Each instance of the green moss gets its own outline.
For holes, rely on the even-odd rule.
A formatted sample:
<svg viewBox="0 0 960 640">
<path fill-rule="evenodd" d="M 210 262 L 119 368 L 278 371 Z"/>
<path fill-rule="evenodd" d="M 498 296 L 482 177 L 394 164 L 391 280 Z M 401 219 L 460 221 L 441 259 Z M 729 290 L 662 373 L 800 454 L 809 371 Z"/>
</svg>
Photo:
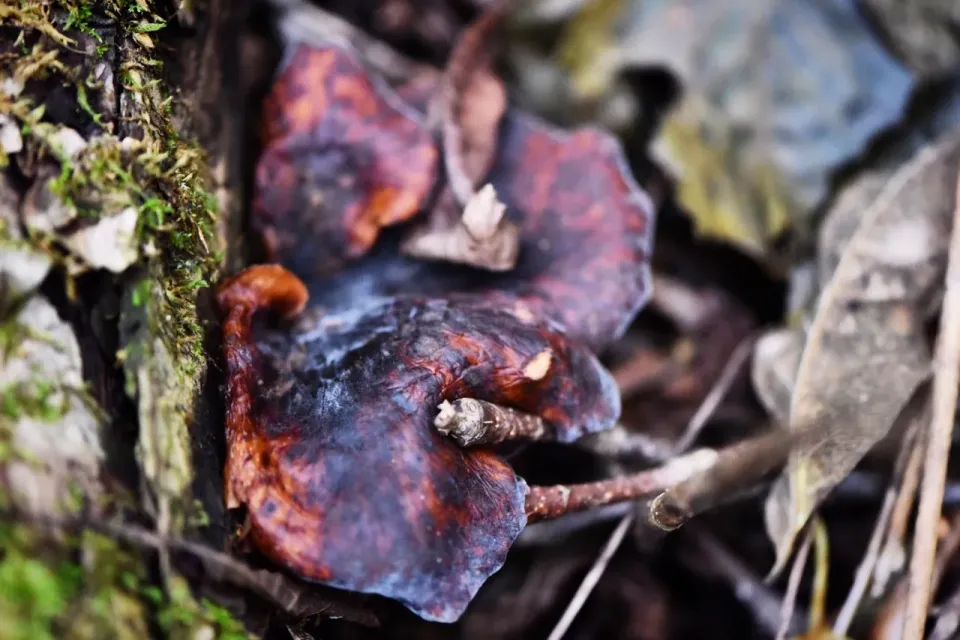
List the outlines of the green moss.
<svg viewBox="0 0 960 640">
<path fill-rule="evenodd" d="M 0 414 L 11 420 L 17 420 L 25 417 L 48 422 L 54 422 L 65 414 L 68 408 L 66 395 L 55 385 L 45 380 L 32 380 L 26 383 L 14 384 L 0 389 Z"/>
<path fill-rule="evenodd" d="M 124 151 L 119 140 L 110 136 L 96 137 L 78 159 L 70 160 L 54 142 L 57 127 L 43 121 L 44 111 L 27 98 L 0 97 L 0 112 L 14 116 L 38 149 L 61 161 L 61 173 L 50 185 L 53 191 L 82 215 L 112 214 L 128 204 L 136 205 L 141 212 L 140 237 L 155 253 L 156 277 L 165 284 L 163 302 L 154 327 L 186 378 L 194 381 L 203 368 L 202 331 L 196 319 L 194 300 L 197 289 L 207 284 L 217 271 L 220 256 L 215 237 L 216 201 L 206 188 L 208 181 L 204 153 L 194 141 L 182 139 L 171 122 L 171 97 L 159 94 L 162 66 L 154 57 L 152 36 L 166 27 L 166 22 L 152 12 L 148 1 L 106 0 L 96 3 L 61 1 L 59 5 L 67 16 L 60 30 L 44 2 L 27 0 L 18 7 L 0 7 L 0 24 L 42 34 L 25 57 L 1 62 L 0 70 L 22 82 L 55 74 L 76 87 L 79 106 L 98 124 L 102 118 L 92 108 L 87 97 L 88 79 L 77 69 L 67 69 L 59 60 L 59 47 L 76 43 L 62 32 L 72 29 L 94 35 L 90 24 L 96 12 L 112 17 L 131 37 L 127 40 L 137 46 L 124 46 L 121 80 L 137 106 L 135 123 L 143 133 L 134 151 Z"/>
<path fill-rule="evenodd" d="M 30 160 L 55 159 L 61 168 L 48 187 L 81 216 L 102 217 L 134 205 L 140 214 L 138 232 L 143 252 L 139 280 L 123 282 L 141 321 L 124 346 L 129 393 L 138 400 L 142 443 L 154 448 L 139 448 L 145 475 L 163 504 L 173 504 L 165 497 L 189 485 L 189 446 L 184 447 L 186 421 L 206 360 L 202 345 L 203 333 L 195 311 L 195 293 L 215 277 L 222 255 L 215 236 L 216 200 L 206 188 L 210 182 L 204 153 L 197 143 L 180 135 L 172 120 L 174 96 L 161 93 L 163 69 L 155 39 L 161 38 L 167 22 L 154 13 L 148 0 L 59 1 L 21 0 L 15 5 L 0 2 L 0 25 L 21 31 L 13 45 L 20 55 L 0 57 L 0 77 L 12 78 L 28 89 L 21 96 L 0 95 L 0 112 L 18 121 Z M 140 555 L 94 533 L 53 540 L 25 526 L 16 536 L 8 524 L 0 536 L 0 612 L 5 638 L 140 639 L 151 635 L 144 622 L 151 606 L 168 637 L 194 637 L 201 626 L 215 629 L 217 637 L 235 640 L 246 636 L 240 624 L 224 609 L 208 601 L 195 602 L 185 582 L 176 575 L 167 576 L 167 593 L 146 586 Z M 66 65 L 62 59 L 75 60 L 85 34 L 97 42 L 95 57 L 103 56 L 114 43 L 101 42 L 94 27 L 101 16 L 112 18 L 124 33 L 116 50 L 126 102 L 125 123 L 137 141 L 121 141 L 94 106 L 93 55 L 88 64 Z M 29 97 L 31 80 L 53 79 L 75 92 L 80 110 L 102 130 L 77 157 L 70 158 L 56 142 L 61 125 L 47 121 L 44 106 Z M 18 402 L 0 404 L 0 429 L 7 413 L 54 417 L 56 407 L 49 390 L 42 383 L 17 390 Z M 0 323 L 0 349 L 9 352 L 19 339 L 22 328 Z M 68 257 L 48 238 L 31 237 L 29 243 L 61 262 Z M 183 522 L 194 513 L 188 500 L 168 520 Z M 0 433 L 0 456 L 5 441 Z"/>
<path fill-rule="evenodd" d="M 3 523 L 0 527 L 0 547 L 4 551 L 0 563 L 0 618 L 4 625 L 4 638 L 11 640 L 88 640 L 114 638 L 118 640 L 132 640 L 147 637 L 143 606 L 123 576 L 139 577 L 139 560 L 135 554 L 119 547 L 115 541 L 95 533 L 86 531 L 76 536 L 67 536 L 54 544 L 45 533 L 23 524 Z"/>
</svg>

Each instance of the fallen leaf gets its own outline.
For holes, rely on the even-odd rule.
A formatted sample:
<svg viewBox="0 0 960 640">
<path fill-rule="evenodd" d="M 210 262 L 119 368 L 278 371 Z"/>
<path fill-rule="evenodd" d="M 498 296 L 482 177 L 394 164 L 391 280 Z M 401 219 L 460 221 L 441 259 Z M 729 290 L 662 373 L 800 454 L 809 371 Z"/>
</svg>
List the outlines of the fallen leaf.
<svg viewBox="0 0 960 640">
<path fill-rule="evenodd" d="M 653 0 L 631 4 L 622 19 L 625 33 L 619 45 L 621 67 L 666 66 L 680 78 L 685 92 L 681 104 L 667 117 L 656 149 L 679 179 L 679 198 L 703 233 L 718 237 L 764 258 L 772 240 L 788 222 L 805 234 L 810 215 L 826 194 L 831 173 L 857 156 L 875 134 L 899 118 L 912 88 L 910 76 L 877 42 L 853 0 L 833 0 L 813 3 L 802 0 L 763 0 L 747 3 L 724 0 Z"/>
<path fill-rule="evenodd" d="M 492 71 L 494 46 L 492 38 L 506 14 L 507 2 L 500 2 L 492 9 L 488 10 L 464 30 L 452 52 L 431 107 L 431 119 L 438 119 L 442 134 L 443 153 L 448 183 L 461 206 L 465 206 L 491 169 L 495 158 L 498 126 L 506 110 L 506 92 L 503 82 Z"/>
<path fill-rule="evenodd" d="M 952 0 L 913 0 L 909 2 L 901 2 L 897 0 L 863 0 L 862 5 L 866 13 L 891 44 L 893 49 L 913 70 L 926 77 L 940 77 L 953 74 L 960 63 L 960 40 L 956 37 L 960 26 L 960 5 Z"/>
<path fill-rule="evenodd" d="M 492 186 L 487 185 L 485 194 L 475 193 L 477 186 L 489 174 L 495 158 L 500 123 L 506 108 L 506 93 L 503 83 L 492 71 L 493 51 L 490 40 L 506 13 L 506 5 L 502 3 L 483 14 L 464 31 L 453 50 L 444 73 L 429 100 L 429 119 L 440 128 L 446 181 L 426 220 L 412 230 L 401 247 L 405 254 L 422 259 L 443 260 L 496 271 L 507 271 L 515 266 L 519 251 L 520 231 L 518 226 L 504 216 L 505 206 L 496 199 Z"/>
<path fill-rule="evenodd" d="M 771 495 L 768 513 L 786 513 L 786 522 L 768 523 L 768 531 L 777 549 L 776 573 L 785 563 L 796 535 L 819 503 L 887 433 L 918 385 L 930 374 L 930 356 L 923 325 L 942 286 L 960 147 L 960 135 L 955 133 L 935 146 L 929 147 L 896 172 L 870 206 L 859 217 L 859 222 L 822 292 L 800 362 L 790 408 L 790 428 L 801 437 L 784 472 L 789 490 Z"/>
<path fill-rule="evenodd" d="M 412 230 L 402 243 L 401 250 L 405 255 L 426 260 L 440 260 L 468 265 L 493 271 L 508 271 L 514 268 L 518 259 L 520 244 L 520 228 L 505 217 L 506 207 L 498 200 L 493 186 L 488 184 L 473 196 L 456 222 L 450 223 L 442 209 L 452 209 L 453 202 L 449 197 L 442 196 L 429 222 Z"/>
</svg>

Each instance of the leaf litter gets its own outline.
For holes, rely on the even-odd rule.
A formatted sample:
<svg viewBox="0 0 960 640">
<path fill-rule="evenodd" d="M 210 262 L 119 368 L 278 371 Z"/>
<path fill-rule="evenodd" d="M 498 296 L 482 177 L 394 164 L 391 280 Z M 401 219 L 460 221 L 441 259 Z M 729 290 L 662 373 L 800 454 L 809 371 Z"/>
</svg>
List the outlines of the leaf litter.
<svg viewBox="0 0 960 640">
<path fill-rule="evenodd" d="M 621 523 L 554 632 L 648 640 L 709 635 L 743 638 L 741 606 L 772 620 L 782 585 L 743 577 L 767 570 L 762 527 L 741 524 L 727 514 L 743 508 L 758 516 L 751 497 L 775 477 L 767 511 L 771 535 L 784 556 L 807 521 L 817 517 L 815 578 L 807 616 L 802 596 L 789 620 L 810 618 L 806 639 L 829 637 L 827 608 L 840 596 L 826 577 L 842 580 L 856 519 L 818 508 L 824 502 L 859 500 L 872 505 L 888 483 L 883 513 L 860 572 L 874 590 L 856 587 L 835 626 L 837 634 L 870 622 L 871 609 L 880 601 L 898 628 L 907 602 L 905 581 L 895 575 L 912 543 L 914 554 L 946 525 L 925 521 L 912 540 L 907 527 L 915 483 L 903 460 L 904 436 L 925 422 L 910 407 L 925 403 L 934 314 L 940 305 L 949 222 L 936 217 L 956 177 L 955 134 L 928 144 L 949 123 L 932 117 L 918 137 L 913 125 L 887 132 L 900 146 L 901 156 L 875 162 L 883 153 L 874 136 L 902 117 L 905 95 L 919 78 L 939 75 L 953 55 L 940 28 L 929 46 L 909 42 L 914 23 L 894 35 L 893 55 L 875 38 L 877 28 L 895 32 L 882 0 L 879 25 L 851 12 L 850 0 L 803 4 L 786 0 L 750 4 L 538 0 L 523 8 L 556 48 L 516 77 L 500 78 L 495 68 L 521 49 L 530 52 L 532 32 L 517 35 L 506 2 L 340 3 L 308 8 L 283 0 L 283 12 L 305 11 L 313 21 L 297 31 L 313 45 L 290 48 L 268 98 L 252 226 L 261 237 L 269 260 L 225 281 L 221 293 L 229 375 L 226 498 L 247 520 L 233 540 L 236 552 L 271 561 L 301 578 L 250 569 L 242 560 L 160 533 L 121 527 L 107 533 L 170 559 L 199 561 L 205 580 L 230 583 L 266 598 L 295 619 L 278 622 L 280 633 L 341 637 L 320 582 L 398 599 L 424 619 L 464 620 L 446 629 L 391 612 L 383 636 L 430 637 L 461 632 L 466 638 L 512 629 L 516 636 L 559 618 L 564 594 L 589 565 L 593 537 L 613 517 Z M 104 212 L 101 230 L 67 210 L 12 221 L 5 238 L 55 236 L 79 271 L 122 271 L 141 248 Z M 738 371 L 758 327 L 784 322 L 780 310 L 760 311 L 752 277 L 779 251 L 773 244 L 786 228 L 818 243 L 817 255 L 789 255 L 789 319 L 758 339 L 750 380 Z M 564 124 L 586 119 L 616 123 L 627 153 L 592 128 L 558 131 L 511 106 L 518 93 L 523 105 L 538 83 Z M 683 84 L 680 103 L 649 134 L 651 67 L 667 68 Z M 646 169 L 649 152 L 678 180 L 643 175 L 665 216 L 653 254 L 649 204 L 631 181 L 625 162 Z M 698 516 L 675 545 L 649 547 L 647 521 L 629 504 L 591 509 L 621 499 L 654 498 L 646 506 L 662 533 Z M 50 265 L 23 275 L 3 262 L 3 311 L 40 286 Z M 705 560 L 673 573 L 674 550 L 706 532 L 716 543 Z M 565 515 L 522 545 L 511 545 L 524 522 Z M 153 485 L 164 472 L 144 449 L 138 462 Z M 677 214 L 693 216 L 701 237 L 678 234 Z M 704 563 L 726 567 L 725 583 L 712 589 Z M 950 561 L 952 539 L 945 538 L 937 560 L 940 574 Z M 742 558 L 747 572 L 714 561 L 716 553 Z M 378 612 L 383 602 L 363 594 L 345 594 Z M 109 236 L 118 251 L 97 253 L 98 235 Z M 1 132 L 8 152 L 22 155 L 10 130 Z M 148 372 L 157 382 L 169 377 L 162 360 Z M 154 428 L 140 409 L 141 445 Z M 135 357 L 127 360 L 126 375 L 146 371 Z M 835 562 L 827 567 L 826 523 Z M 883 596 L 882 584 L 895 580 L 896 594 Z M 884 465 L 898 459 L 889 484 Z M 371 625 L 378 616 L 349 616 Z"/>
<path fill-rule="evenodd" d="M 778 573 L 785 563 L 795 538 L 819 503 L 887 433 L 918 385 L 931 374 L 931 359 L 924 328 L 934 302 L 942 290 L 957 165 L 960 160 L 960 135 L 952 134 L 937 145 L 923 150 L 888 181 L 871 205 L 863 212 L 832 273 L 821 275 L 825 282 L 805 342 L 790 400 L 788 426 L 801 440 L 791 453 L 785 474 L 786 490 L 776 486 L 767 507 L 767 527 L 778 553 L 773 573 Z"/>
</svg>

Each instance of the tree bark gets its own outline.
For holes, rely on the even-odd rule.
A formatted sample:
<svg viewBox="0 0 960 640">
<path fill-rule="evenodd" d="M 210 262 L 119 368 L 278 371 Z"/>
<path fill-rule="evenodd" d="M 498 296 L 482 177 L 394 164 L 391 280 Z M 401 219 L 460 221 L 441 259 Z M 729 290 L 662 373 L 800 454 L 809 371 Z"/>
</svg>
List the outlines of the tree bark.
<svg viewBox="0 0 960 640">
<path fill-rule="evenodd" d="M 162 545 L 146 553 L 90 529 L 75 535 L 36 523 L 82 519 L 148 522 L 160 540 L 197 530 L 200 523 L 207 539 L 222 542 L 226 531 L 219 492 L 219 412 L 215 382 L 208 382 L 207 349 L 214 317 L 208 291 L 220 270 L 242 264 L 241 172 L 243 167 L 239 32 L 246 4 L 217 0 L 170 2 L 144 0 L 64 1 L 26 0 L 0 7 L 0 433 L 0 565 L 24 581 L 0 593 L 0 624 L 15 637 L 142 637 L 149 635 L 148 612 L 155 612 L 165 633 L 195 635 L 203 626 L 221 631 L 231 623 L 212 605 L 198 605 Z M 110 611 L 92 605 L 106 596 Z M 159 614 L 176 609 L 168 625 Z M 38 589 L 28 574 L 48 581 Z"/>
</svg>

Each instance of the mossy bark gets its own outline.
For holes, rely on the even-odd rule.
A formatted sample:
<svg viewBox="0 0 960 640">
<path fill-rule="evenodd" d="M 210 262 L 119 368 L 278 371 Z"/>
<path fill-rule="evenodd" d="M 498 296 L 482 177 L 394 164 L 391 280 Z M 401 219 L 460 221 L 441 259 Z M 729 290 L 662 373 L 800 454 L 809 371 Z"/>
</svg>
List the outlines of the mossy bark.
<svg viewBox="0 0 960 640">
<path fill-rule="evenodd" d="M 237 37 L 242 3 L 133 0 L 22 0 L 0 6 L 0 492 L 0 626 L 18 637 L 142 637 L 149 632 L 194 637 L 199 625 L 217 630 L 220 638 L 240 633 L 222 610 L 211 604 L 198 605 L 162 552 L 159 559 L 82 529 L 60 530 L 50 522 L 120 516 L 148 523 L 162 536 L 178 535 L 207 518 L 194 494 L 207 495 L 212 509 L 219 470 L 207 464 L 217 454 L 202 450 L 215 444 L 216 402 L 202 397 L 208 369 L 206 343 L 213 322 L 208 289 L 225 266 L 238 264 L 240 139 L 239 52 Z M 48 318 L 49 332 L 38 336 L 36 318 Z M 206 457 L 199 479 L 195 462 L 199 452 Z"/>
</svg>

